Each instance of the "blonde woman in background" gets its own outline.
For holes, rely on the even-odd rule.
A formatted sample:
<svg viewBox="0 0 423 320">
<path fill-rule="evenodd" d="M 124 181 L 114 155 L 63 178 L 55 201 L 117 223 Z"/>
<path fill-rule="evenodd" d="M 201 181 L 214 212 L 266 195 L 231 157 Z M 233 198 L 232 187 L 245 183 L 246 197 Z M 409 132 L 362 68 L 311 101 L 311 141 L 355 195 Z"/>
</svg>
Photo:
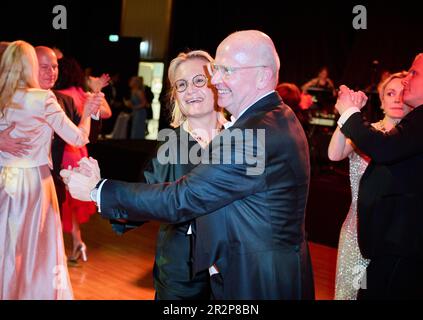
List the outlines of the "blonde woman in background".
<svg viewBox="0 0 423 320">
<path fill-rule="evenodd" d="M 91 103 L 84 111 L 79 127 L 75 126 L 67 117 L 51 91 L 40 89 L 38 81 L 38 62 L 34 47 L 23 41 L 16 41 L 9 44 L 2 57 L 0 65 L 0 132 L 15 122 L 15 127 L 11 134 L 15 138 L 27 138 L 32 148 L 26 156 L 19 157 L 5 152 L 0 152 L 0 299 L 73 299 L 73 294 L 67 268 L 57 197 L 51 173 L 52 163 L 50 153 L 53 132 L 57 132 L 67 143 L 77 146 L 82 146 L 88 143 L 88 136 L 90 129 L 90 115 L 96 113 L 101 101 L 99 95 L 90 97 Z"/>
<path fill-rule="evenodd" d="M 29 145 L 25 144 L 28 140 L 25 138 L 21 138 L 15 139 L 10 137 L 10 133 L 14 128 L 15 124 L 11 124 L 9 127 L 2 131 L 0 131 L 0 152 L 8 152 L 16 156 L 23 155 L 27 154 L 26 150 L 31 148 Z M 3 53 L 6 49 L 10 42 L 0 41 L 0 62 Z"/>
<path fill-rule="evenodd" d="M 360 287 L 360 281 L 364 274 L 368 264 L 369 260 L 363 258 L 358 245 L 357 234 L 357 208 L 358 192 L 360 180 L 370 160 L 367 156 L 361 153 L 342 133 L 339 127 L 337 127 L 331 139 L 328 150 L 329 159 L 333 161 L 339 161 L 349 157 L 350 182 L 352 197 L 352 202 L 349 211 L 341 229 L 339 241 L 335 285 L 335 300 L 356 300 L 358 291 Z M 410 107 L 403 103 L 402 97 L 403 91 L 402 79 L 406 77 L 407 73 L 403 71 L 391 75 L 378 85 L 378 90 L 382 108 L 385 115 L 383 119 L 377 122 L 372 124 L 374 128 L 383 132 L 389 132 L 406 115 L 411 111 Z"/>
</svg>

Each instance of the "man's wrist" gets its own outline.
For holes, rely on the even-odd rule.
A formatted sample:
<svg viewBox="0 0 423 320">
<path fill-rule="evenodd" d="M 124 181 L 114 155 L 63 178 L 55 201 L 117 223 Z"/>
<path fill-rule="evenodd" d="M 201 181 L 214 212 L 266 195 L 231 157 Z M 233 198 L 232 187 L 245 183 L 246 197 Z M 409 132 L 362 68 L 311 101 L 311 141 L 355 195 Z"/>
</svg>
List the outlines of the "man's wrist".
<svg viewBox="0 0 423 320">
<path fill-rule="evenodd" d="M 90 191 L 90 197 L 91 201 L 96 202 L 97 202 L 97 195 L 98 189 L 99 188 L 95 187 Z"/>
<path fill-rule="evenodd" d="M 100 186 L 104 179 L 100 179 L 98 183 L 95 186 L 90 192 L 90 197 L 91 201 L 98 203 L 97 202 L 97 194 Z"/>
<path fill-rule="evenodd" d="M 101 191 L 104 184 L 107 180 L 108 179 L 101 179 L 97 184 L 93 190 L 91 190 L 90 194 L 90 198 L 96 203 L 99 214 L 101 211 Z"/>
<path fill-rule="evenodd" d="M 352 108 L 348 108 L 340 117 L 337 122 L 338 125 L 341 129 L 342 127 L 352 114 L 359 112 L 360 112 L 360 109 L 356 107 L 350 107 Z"/>
</svg>

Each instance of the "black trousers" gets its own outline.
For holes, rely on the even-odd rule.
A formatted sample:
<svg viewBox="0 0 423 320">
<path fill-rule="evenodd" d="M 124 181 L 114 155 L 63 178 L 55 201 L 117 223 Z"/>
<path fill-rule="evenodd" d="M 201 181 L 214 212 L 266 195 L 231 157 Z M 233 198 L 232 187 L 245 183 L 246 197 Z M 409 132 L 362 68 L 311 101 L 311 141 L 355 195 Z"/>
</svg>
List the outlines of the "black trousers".
<svg viewBox="0 0 423 320">
<path fill-rule="evenodd" d="M 393 299 L 397 300 L 412 299 L 423 299 L 423 261 L 418 259 L 388 255 L 371 259 L 366 271 L 366 278 L 364 284 L 357 295 L 359 300 Z"/>
</svg>

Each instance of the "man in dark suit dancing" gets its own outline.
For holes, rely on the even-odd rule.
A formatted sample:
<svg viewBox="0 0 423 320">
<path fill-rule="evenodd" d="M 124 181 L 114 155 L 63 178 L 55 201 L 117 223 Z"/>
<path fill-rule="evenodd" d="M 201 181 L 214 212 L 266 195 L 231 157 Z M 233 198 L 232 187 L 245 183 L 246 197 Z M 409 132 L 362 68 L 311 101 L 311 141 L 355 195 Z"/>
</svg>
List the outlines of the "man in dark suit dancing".
<svg viewBox="0 0 423 320">
<path fill-rule="evenodd" d="M 38 46 L 34 49 L 36 50 L 39 67 L 39 84 L 42 89 L 48 90 L 53 88 L 58 78 L 58 60 L 54 50 L 45 46 Z M 56 189 L 59 204 L 62 204 L 65 199 L 65 187 L 59 173 L 60 173 L 64 150 L 66 143 L 55 132 L 52 144 L 52 154 L 53 170 L 52 174 Z M 73 98 L 57 91 L 53 90 L 58 102 L 69 118 L 74 124 L 78 125 L 80 121 L 80 118 L 76 111 Z M 92 119 L 89 139 L 91 143 L 95 142 L 99 133 L 100 121 Z"/>
<path fill-rule="evenodd" d="M 358 296 L 359 299 L 423 299 L 423 138 L 423 54 L 418 54 L 415 59 L 404 82 L 403 101 L 413 109 L 396 127 L 386 134 L 378 132 L 363 122 L 359 109 L 365 104 L 365 95 L 360 92 L 353 92 L 343 85 L 336 106 L 341 116 L 338 122 L 343 133 L 353 141 L 355 145 L 372 159 L 360 182 L 358 205 L 358 237 L 360 249 L 363 256 L 372 259 L 366 271 L 366 277 Z"/>
<path fill-rule="evenodd" d="M 234 118 L 230 126 L 210 143 L 210 158 L 206 158 L 188 174 L 174 183 L 154 185 L 133 184 L 110 180 L 103 180 L 99 183 L 99 170 L 94 159 L 83 159 L 79 172 L 64 170 L 61 173 L 73 197 L 86 201 L 95 200 L 103 217 L 114 219 L 145 220 L 152 219 L 174 223 L 196 218 L 194 229 L 195 247 L 193 254 L 193 273 L 209 269 L 213 298 L 218 299 L 314 299 L 313 276 L 304 227 L 306 201 L 308 194 L 310 167 L 307 141 L 301 125 L 293 112 L 274 90 L 277 84 L 280 62 L 272 40 L 262 32 L 251 30 L 232 33 L 218 46 L 215 63 L 210 64 L 211 83 L 218 90 L 218 104 L 228 110 Z M 200 98 L 193 83 L 189 83 L 186 99 L 187 108 Z"/>
</svg>

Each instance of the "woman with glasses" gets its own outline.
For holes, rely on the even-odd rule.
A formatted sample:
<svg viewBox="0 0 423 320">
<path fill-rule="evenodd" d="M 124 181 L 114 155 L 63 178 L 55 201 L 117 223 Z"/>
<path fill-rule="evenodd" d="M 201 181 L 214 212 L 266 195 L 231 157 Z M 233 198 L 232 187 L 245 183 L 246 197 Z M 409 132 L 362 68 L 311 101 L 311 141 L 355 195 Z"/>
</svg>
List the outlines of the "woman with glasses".
<svg viewBox="0 0 423 320">
<path fill-rule="evenodd" d="M 208 65 L 212 60 L 211 56 L 206 52 L 198 50 L 187 53 L 181 53 L 171 61 L 168 71 L 168 77 L 171 87 L 169 94 L 172 111 L 172 118 L 171 125 L 174 129 L 168 132 L 169 139 L 167 143 L 168 148 L 163 144 L 159 149 L 156 157 L 150 164 L 144 174 L 147 182 L 152 184 L 175 181 L 190 172 L 196 165 L 200 153 L 220 130 L 224 121 L 222 114 L 216 103 L 216 91 L 211 85 L 206 71 Z M 193 276 L 191 272 L 191 240 L 192 229 L 191 222 L 173 225 L 163 223 L 160 227 L 157 240 L 156 254 L 153 272 L 156 292 L 156 299 L 163 300 L 196 299 L 210 299 L 209 276 L 208 271 L 204 271 Z M 131 222 L 123 225 L 115 224 L 114 229 L 119 232 L 123 232 L 131 228 Z"/>
</svg>

